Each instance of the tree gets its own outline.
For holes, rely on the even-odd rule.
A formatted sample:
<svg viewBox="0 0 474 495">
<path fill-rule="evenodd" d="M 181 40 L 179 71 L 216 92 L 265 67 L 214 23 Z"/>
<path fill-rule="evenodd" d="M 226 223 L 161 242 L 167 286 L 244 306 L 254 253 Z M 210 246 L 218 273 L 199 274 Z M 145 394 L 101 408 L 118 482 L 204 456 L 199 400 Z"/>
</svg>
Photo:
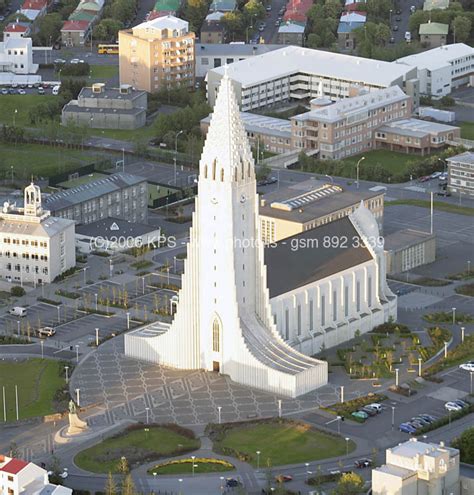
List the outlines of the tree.
<svg viewBox="0 0 474 495">
<path fill-rule="evenodd" d="M 231 12 L 226 12 L 222 18 L 222 22 L 229 36 L 229 38 L 234 39 L 243 35 L 246 25 L 244 16 L 242 12 L 238 11 Z"/>
<path fill-rule="evenodd" d="M 471 427 L 463 432 L 460 437 L 453 439 L 452 446 L 460 450 L 461 461 L 470 464 L 474 464 L 474 427 Z"/>
<path fill-rule="evenodd" d="M 201 28 L 203 22 L 207 14 L 209 7 L 207 0 L 187 0 L 184 9 L 184 18 L 189 21 L 191 31 L 199 32 Z"/>
<path fill-rule="evenodd" d="M 24 295 L 26 293 L 24 288 L 20 286 L 13 286 L 10 291 L 11 295 L 15 297 L 20 297 Z"/>
<path fill-rule="evenodd" d="M 135 485 L 134 485 L 132 477 L 130 473 L 128 473 L 125 477 L 122 484 L 121 491 L 121 495 L 134 495 L 136 494 Z"/>
<path fill-rule="evenodd" d="M 136 4 L 134 0 L 114 0 L 113 2 L 106 11 L 108 18 L 112 18 L 119 21 L 123 23 L 130 19 L 134 18 L 136 10 Z"/>
<path fill-rule="evenodd" d="M 451 24 L 451 28 L 456 42 L 462 43 L 467 42 L 470 36 L 471 28 L 471 20 L 463 16 L 458 16 L 454 18 Z"/>
<path fill-rule="evenodd" d="M 117 493 L 117 486 L 111 473 L 112 472 L 109 472 L 105 487 L 105 495 L 116 495 Z"/>
<path fill-rule="evenodd" d="M 334 18 L 338 18 L 340 15 L 342 11 L 342 5 L 340 1 L 341 0 L 326 0 L 323 9 L 326 18 L 327 17 Z"/>
<path fill-rule="evenodd" d="M 127 459 L 123 456 L 122 456 L 119 462 L 117 467 L 117 471 L 125 476 L 125 475 L 129 474 L 129 467 Z"/>
<path fill-rule="evenodd" d="M 61 33 L 60 32 L 63 22 L 60 13 L 50 13 L 52 14 L 47 14 L 39 19 L 37 25 L 38 32 L 35 37 L 37 42 L 43 46 L 49 46 L 56 41 L 59 37 Z"/>
<path fill-rule="evenodd" d="M 249 0 L 245 5 L 243 10 L 248 20 L 247 21 L 248 25 L 255 25 L 255 20 L 261 19 L 265 17 L 265 9 L 262 3 L 258 0 Z"/>
<path fill-rule="evenodd" d="M 16 443 L 15 442 L 11 442 L 9 446 L 9 457 L 16 458 L 20 457 L 20 452 Z"/>
<path fill-rule="evenodd" d="M 343 473 L 341 477 L 338 482 L 336 489 L 336 493 L 342 495 L 346 495 L 357 494 L 363 489 L 364 485 L 364 481 L 361 476 L 353 472 Z"/>
<path fill-rule="evenodd" d="M 119 30 L 123 29 L 123 22 L 115 19 L 109 18 L 105 18 L 100 21 L 93 29 L 93 36 L 94 40 L 107 41 L 115 41 L 117 38 Z"/>
</svg>

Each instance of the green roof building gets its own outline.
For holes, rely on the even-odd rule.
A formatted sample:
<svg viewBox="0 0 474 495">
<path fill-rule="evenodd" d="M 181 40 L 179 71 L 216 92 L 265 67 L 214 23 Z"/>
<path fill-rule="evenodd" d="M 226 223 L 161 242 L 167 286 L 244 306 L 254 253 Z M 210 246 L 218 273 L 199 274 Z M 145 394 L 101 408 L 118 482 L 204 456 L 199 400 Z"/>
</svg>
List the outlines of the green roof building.
<svg viewBox="0 0 474 495">
<path fill-rule="evenodd" d="M 92 22 L 96 19 L 97 15 L 96 13 L 90 11 L 76 10 L 69 16 L 69 20 L 82 21 Z"/>
<path fill-rule="evenodd" d="M 435 48 L 447 44 L 447 38 L 449 31 L 449 25 L 447 24 L 433 22 L 429 22 L 420 25 L 419 29 L 419 33 L 420 41 L 423 46 L 430 48 Z"/>
<path fill-rule="evenodd" d="M 161 11 L 177 12 L 180 8 L 181 2 L 180 0 L 158 0 L 155 4 L 155 5 L 153 10 L 158 12 Z"/>
</svg>

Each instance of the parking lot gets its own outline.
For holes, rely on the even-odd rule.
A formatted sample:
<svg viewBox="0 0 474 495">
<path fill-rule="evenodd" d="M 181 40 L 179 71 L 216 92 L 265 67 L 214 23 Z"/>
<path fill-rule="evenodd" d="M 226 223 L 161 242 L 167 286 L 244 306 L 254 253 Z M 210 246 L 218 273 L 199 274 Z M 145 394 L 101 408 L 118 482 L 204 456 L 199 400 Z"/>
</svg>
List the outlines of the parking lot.
<svg viewBox="0 0 474 495">
<path fill-rule="evenodd" d="M 161 184 L 174 185 L 178 187 L 188 187 L 194 185 L 194 181 L 197 177 L 196 171 L 182 170 L 180 166 L 176 167 L 176 181 L 174 174 L 174 168 L 168 165 L 162 165 L 150 162 L 141 161 L 126 165 L 126 172 L 132 174 L 140 176 Z"/>
</svg>

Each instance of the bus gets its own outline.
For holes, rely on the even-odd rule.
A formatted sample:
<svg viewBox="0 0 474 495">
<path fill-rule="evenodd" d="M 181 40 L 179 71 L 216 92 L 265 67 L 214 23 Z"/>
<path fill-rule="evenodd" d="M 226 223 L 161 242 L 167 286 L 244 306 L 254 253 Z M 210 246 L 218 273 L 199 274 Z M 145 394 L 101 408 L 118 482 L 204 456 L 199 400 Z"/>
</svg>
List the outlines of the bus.
<svg viewBox="0 0 474 495">
<path fill-rule="evenodd" d="M 98 53 L 101 54 L 119 54 L 119 45 L 117 44 L 99 44 L 98 47 Z"/>
</svg>

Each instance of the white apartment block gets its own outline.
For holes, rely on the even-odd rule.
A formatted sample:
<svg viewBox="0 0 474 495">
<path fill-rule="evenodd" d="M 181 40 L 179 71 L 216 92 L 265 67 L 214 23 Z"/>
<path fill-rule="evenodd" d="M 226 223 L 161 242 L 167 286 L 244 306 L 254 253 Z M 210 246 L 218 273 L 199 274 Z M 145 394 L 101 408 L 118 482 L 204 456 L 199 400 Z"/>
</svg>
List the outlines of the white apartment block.
<svg viewBox="0 0 474 495">
<path fill-rule="evenodd" d="M 354 87 L 363 88 L 371 91 L 398 85 L 409 95 L 413 97 L 415 107 L 418 107 L 418 85 L 416 68 L 399 64 L 294 46 L 290 46 L 233 63 L 226 67 L 220 67 L 209 70 L 207 76 L 207 94 L 209 105 L 214 106 L 218 86 L 226 70 L 232 80 L 239 105 L 242 111 L 265 107 L 290 100 L 300 100 L 310 98 L 327 97 L 333 100 L 349 97 Z"/>
<path fill-rule="evenodd" d="M 21 284 L 25 283 L 39 284 L 50 283 L 59 275 L 75 265 L 75 223 L 71 220 L 51 216 L 49 211 L 43 209 L 41 203 L 41 192 L 38 186 L 32 184 L 25 189 L 24 196 L 24 208 L 17 208 L 6 203 L 0 214 L 0 278 L 12 282 Z"/>
<path fill-rule="evenodd" d="M 33 463 L 9 457 L 0 454 L 0 495 L 72 495 L 72 489 L 62 486 L 49 483 L 47 471 Z"/>
<path fill-rule="evenodd" d="M 413 438 L 408 441 L 397 446 L 386 450 L 386 464 L 372 470 L 372 495 L 460 495 L 460 461 L 459 450 L 445 446 L 443 442 L 436 444 L 421 442 Z"/>
<path fill-rule="evenodd" d="M 3 42 L 0 42 L 0 73 L 5 72 L 16 74 L 33 74 L 37 72 L 38 68 L 38 64 L 33 64 L 33 51 L 32 38 L 10 37 Z"/>
<path fill-rule="evenodd" d="M 452 90 L 464 85 L 469 84 L 470 77 L 474 76 L 474 48 L 462 43 L 444 45 L 430 50 L 398 59 L 396 63 L 408 66 L 417 69 L 417 77 L 419 80 L 420 90 L 420 94 L 440 98 L 450 94 Z"/>
<path fill-rule="evenodd" d="M 474 197 L 474 152 L 465 152 L 447 159 L 448 165 L 448 187 L 451 192 L 461 195 L 467 195 L 472 198 Z"/>
</svg>

